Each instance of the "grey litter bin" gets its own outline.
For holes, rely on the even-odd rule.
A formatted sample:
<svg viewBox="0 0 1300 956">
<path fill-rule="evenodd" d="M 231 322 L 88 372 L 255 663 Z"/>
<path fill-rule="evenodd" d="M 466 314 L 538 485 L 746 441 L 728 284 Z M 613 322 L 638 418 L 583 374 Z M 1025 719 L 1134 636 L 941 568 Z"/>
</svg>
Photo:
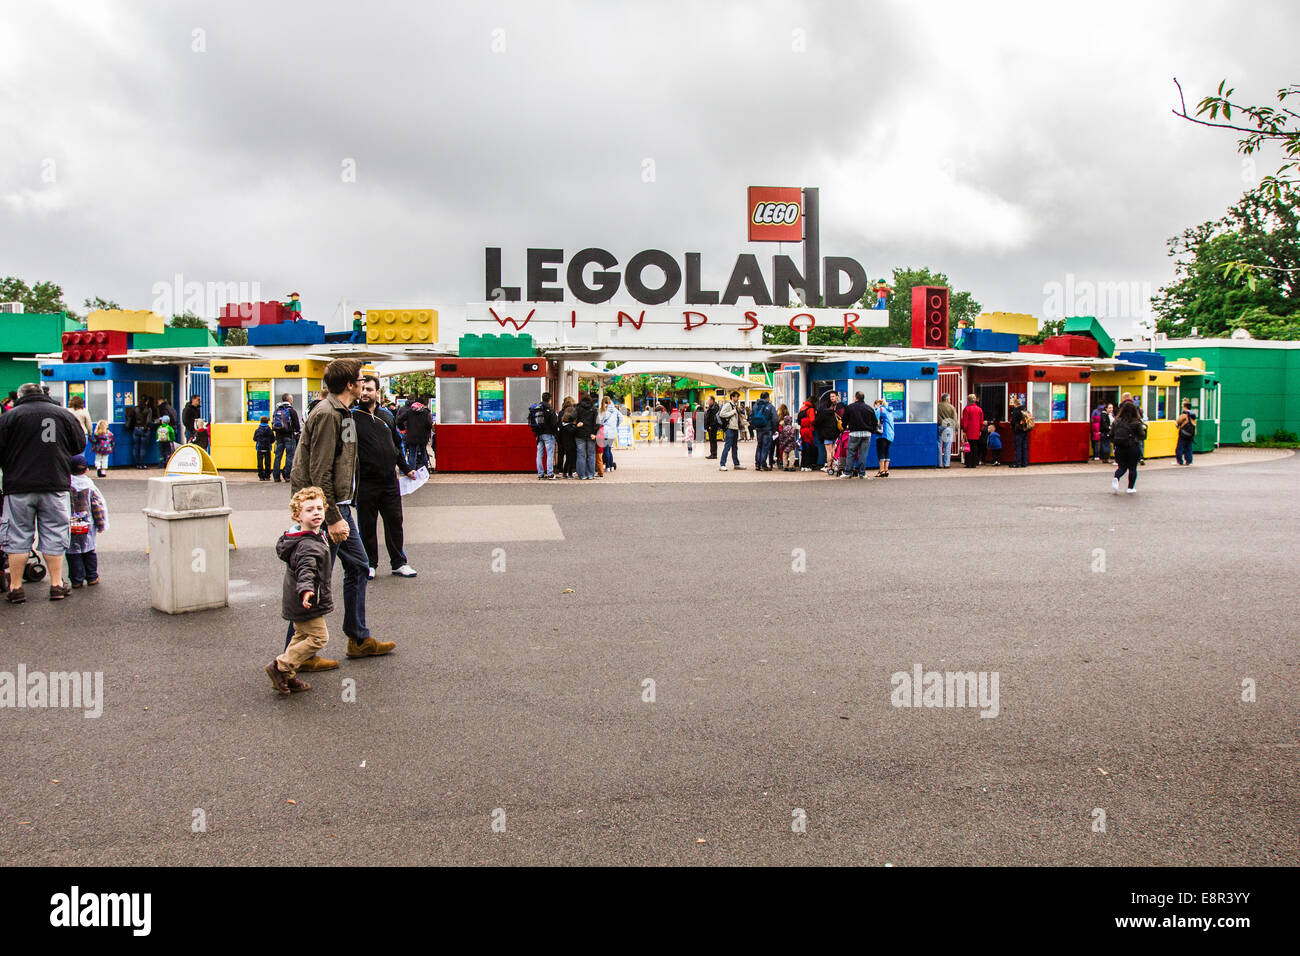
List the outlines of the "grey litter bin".
<svg viewBox="0 0 1300 956">
<path fill-rule="evenodd" d="M 143 510 L 148 524 L 149 567 L 152 607 L 164 612 L 174 614 L 228 605 L 229 562 L 228 541 L 229 508 L 225 478 L 199 474 L 167 476 L 149 479 L 147 505 Z"/>
</svg>

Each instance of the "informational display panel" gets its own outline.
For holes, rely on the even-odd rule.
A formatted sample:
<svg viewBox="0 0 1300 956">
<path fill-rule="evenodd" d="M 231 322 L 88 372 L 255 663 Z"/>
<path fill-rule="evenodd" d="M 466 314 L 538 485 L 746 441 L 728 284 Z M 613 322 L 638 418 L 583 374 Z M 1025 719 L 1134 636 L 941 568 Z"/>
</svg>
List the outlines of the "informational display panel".
<svg viewBox="0 0 1300 956">
<path fill-rule="evenodd" d="M 895 422 L 905 422 L 905 383 L 885 381 L 882 385 L 882 397 L 893 413 Z"/>
<path fill-rule="evenodd" d="M 505 422 L 505 384 L 503 379 L 481 379 L 476 379 L 476 422 L 482 423 Z"/>
<path fill-rule="evenodd" d="M 246 386 L 246 397 L 247 407 L 246 420 L 250 422 L 258 422 L 262 416 L 270 417 L 272 404 L 271 397 L 271 380 L 267 379 L 256 380 L 248 379 Z"/>
</svg>

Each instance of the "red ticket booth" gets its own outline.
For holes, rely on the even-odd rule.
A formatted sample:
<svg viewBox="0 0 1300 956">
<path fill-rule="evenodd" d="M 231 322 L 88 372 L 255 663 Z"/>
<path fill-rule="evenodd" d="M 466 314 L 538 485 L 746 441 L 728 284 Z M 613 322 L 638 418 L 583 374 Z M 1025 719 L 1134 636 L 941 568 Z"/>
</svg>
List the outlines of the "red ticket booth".
<svg viewBox="0 0 1300 956">
<path fill-rule="evenodd" d="M 972 366 L 969 370 L 971 388 L 984 412 L 985 420 L 996 422 L 1003 446 L 999 460 L 1005 463 L 1014 462 L 1014 444 L 1008 420 L 1010 396 L 1015 395 L 1033 414 L 1036 424 L 1029 437 L 1028 463 L 1087 462 L 1091 453 L 1091 416 L 1089 382 L 1092 370 L 1080 368 L 1025 365 L 1008 367 L 986 367 Z"/>
<path fill-rule="evenodd" d="M 548 361 L 540 357 L 510 358 L 458 358 L 439 361 L 435 370 L 437 402 L 436 465 L 439 472 L 529 472 L 536 468 L 536 441 L 528 424 L 528 408 L 540 400 L 547 383 Z"/>
</svg>

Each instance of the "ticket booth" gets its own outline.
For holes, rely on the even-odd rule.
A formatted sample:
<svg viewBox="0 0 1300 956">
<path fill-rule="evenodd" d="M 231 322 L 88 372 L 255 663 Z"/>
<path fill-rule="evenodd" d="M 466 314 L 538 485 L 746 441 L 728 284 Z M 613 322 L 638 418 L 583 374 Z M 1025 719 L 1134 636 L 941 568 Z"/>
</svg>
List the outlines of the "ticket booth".
<svg viewBox="0 0 1300 956">
<path fill-rule="evenodd" d="M 211 458 L 218 469 L 256 469 L 257 465 L 253 435 L 263 416 L 270 418 L 282 395 L 288 393 L 300 416 L 305 418 L 308 404 L 321 387 L 321 377 L 328 362 L 316 359 L 303 359 L 290 361 L 242 359 L 213 362 L 209 382 L 212 408 L 210 428 Z"/>
<path fill-rule="evenodd" d="M 1146 368 L 1098 372 L 1093 375 L 1094 388 L 1107 390 L 1106 394 L 1118 409 L 1122 393 L 1131 393 L 1147 424 L 1147 436 L 1142 454 L 1144 458 L 1172 457 L 1175 453 L 1177 442 L 1177 419 L 1181 403 L 1180 387 L 1184 373 L 1171 371 L 1160 368 Z M 1128 353 L 1122 353 L 1117 357 L 1124 359 Z"/>
<path fill-rule="evenodd" d="M 181 369 L 173 365 L 142 365 L 116 361 L 51 364 L 40 366 L 40 382 L 49 387 L 49 395 L 64 406 L 74 395 L 82 398 L 92 423 L 106 420 L 114 437 L 114 450 L 109 460 L 110 467 L 135 464 L 131 437 L 126 426 L 126 410 L 150 395 L 157 401 L 164 399 L 174 408 L 180 409 L 176 402 Z M 157 444 L 151 436 L 145 447 L 144 464 L 158 464 Z M 85 454 L 92 460 L 88 442 Z M 173 423 L 180 434 L 179 422 Z"/>
<path fill-rule="evenodd" d="M 939 460 L 937 418 L 937 403 L 938 366 L 932 363 L 884 361 L 851 362 L 809 364 L 807 376 L 813 390 L 811 397 L 816 401 L 826 390 L 835 389 L 846 404 L 852 403 L 856 392 L 863 391 L 866 404 L 874 406 L 875 399 L 883 398 L 893 412 L 895 436 L 890 453 L 890 467 L 938 466 Z M 873 439 L 866 467 L 878 467 L 876 443 Z"/>
<path fill-rule="evenodd" d="M 509 358 L 458 358 L 439 361 L 435 369 L 437 396 L 437 467 L 440 472 L 524 472 L 536 470 L 536 441 L 528 424 L 528 409 L 540 400 L 547 383 L 549 363 L 541 357 L 513 357 Z"/>
<path fill-rule="evenodd" d="M 995 422 L 1003 447 L 998 460 L 1009 464 L 1014 462 L 1014 441 L 1009 422 L 1010 397 L 1015 396 L 1021 405 L 1029 409 L 1036 423 L 1030 434 L 1028 449 L 1028 463 L 1087 462 L 1091 454 L 1091 409 L 1090 387 L 1098 376 L 1089 369 L 1075 367 L 1026 365 L 1004 367 L 972 366 L 968 369 L 971 393 L 975 394 L 987 422 Z M 965 405 L 964 396 L 958 410 Z"/>
</svg>

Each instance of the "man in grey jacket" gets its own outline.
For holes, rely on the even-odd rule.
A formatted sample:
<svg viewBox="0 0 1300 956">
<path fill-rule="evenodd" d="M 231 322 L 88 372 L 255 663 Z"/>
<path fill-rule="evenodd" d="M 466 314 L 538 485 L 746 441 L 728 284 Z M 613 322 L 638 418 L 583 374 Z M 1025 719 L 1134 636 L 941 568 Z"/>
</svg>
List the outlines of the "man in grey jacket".
<svg viewBox="0 0 1300 956">
<path fill-rule="evenodd" d="M 724 403 L 718 414 L 718 420 L 725 433 L 725 440 L 720 462 L 720 471 L 727 471 L 726 460 L 729 449 L 733 459 L 733 470 L 744 470 L 744 466 L 740 465 L 738 454 L 738 442 L 740 435 L 747 429 L 747 422 L 740 400 L 740 393 L 734 389 L 730 394 L 728 402 Z"/>
<path fill-rule="evenodd" d="M 366 623 L 365 602 L 369 563 L 353 512 L 357 500 L 358 450 L 356 427 L 348 409 L 359 397 L 361 360 L 339 359 L 329 363 L 321 377 L 326 397 L 315 405 L 307 416 L 293 464 L 290 481 L 291 493 L 313 485 L 323 489 L 326 508 L 325 519 L 332 555 L 341 558 L 344 568 L 344 632 L 348 639 L 346 655 L 350 658 L 385 655 L 395 649 L 394 641 L 380 642 L 373 638 Z M 299 667 L 303 671 L 328 670 L 338 666 L 338 661 L 314 657 Z"/>
</svg>

